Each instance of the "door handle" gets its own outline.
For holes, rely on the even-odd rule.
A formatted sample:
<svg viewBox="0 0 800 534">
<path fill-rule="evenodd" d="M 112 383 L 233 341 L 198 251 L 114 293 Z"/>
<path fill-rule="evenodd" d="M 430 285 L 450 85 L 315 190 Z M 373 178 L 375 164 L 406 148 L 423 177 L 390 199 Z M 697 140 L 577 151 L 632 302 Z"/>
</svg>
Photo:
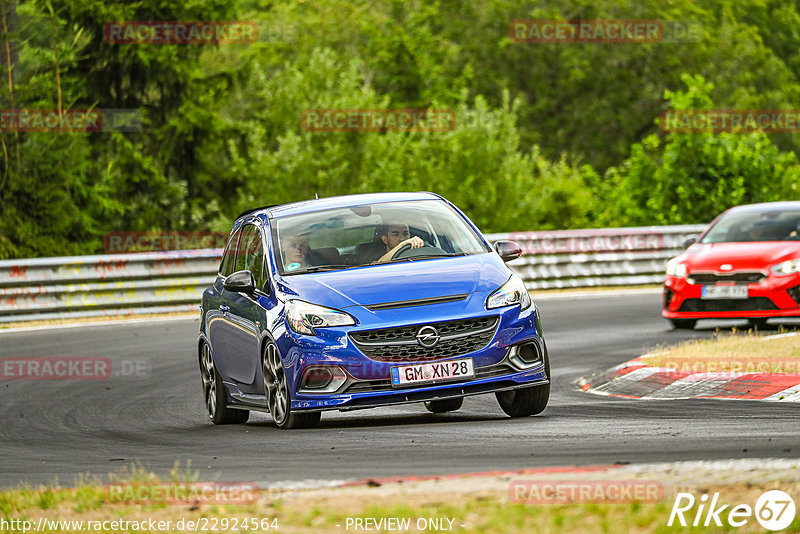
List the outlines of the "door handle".
<svg viewBox="0 0 800 534">
<path fill-rule="evenodd" d="M 225 304 L 220 304 L 219 309 L 219 310 L 223 312 L 223 314 L 228 312 L 230 311 L 230 307 Z"/>
</svg>

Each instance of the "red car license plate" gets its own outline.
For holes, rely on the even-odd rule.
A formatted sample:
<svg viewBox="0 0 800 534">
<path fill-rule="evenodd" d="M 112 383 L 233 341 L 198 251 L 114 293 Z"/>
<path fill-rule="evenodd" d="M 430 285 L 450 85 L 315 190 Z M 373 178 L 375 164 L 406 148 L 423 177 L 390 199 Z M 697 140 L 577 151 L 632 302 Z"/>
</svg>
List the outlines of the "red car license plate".
<svg viewBox="0 0 800 534">
<path fill-rule="evenodd" d="M 729 285 L 725 286 L 713 285 L 706 285 L 702 287 L 702 299 L 748 299 L 748 287 L 745 285 Z"/>
</svg>

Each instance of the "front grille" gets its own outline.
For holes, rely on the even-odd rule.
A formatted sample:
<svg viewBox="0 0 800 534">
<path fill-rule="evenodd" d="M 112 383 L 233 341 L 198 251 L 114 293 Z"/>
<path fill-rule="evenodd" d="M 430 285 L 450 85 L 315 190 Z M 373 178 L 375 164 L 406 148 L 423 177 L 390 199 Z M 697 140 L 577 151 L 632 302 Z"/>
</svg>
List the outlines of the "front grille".
<svg viewBox="0 0 800 534">
<path fill-rule="evenodd" d="M 787 292 L 791 298 L 795 301 L 799 308 L 800 306 L 800 285 L 788 289 Z"/>
<path fill-rule="evenodd" d="M 679 312 L 717 312 L 740 311 L 761 311 L 778 310 L 777 306 L 769 299 L 765 297 L 752 297 L 745 299 L 721 299 L 717 300 L 687 299 L 680 306 Z"/>
<path fill-rule="evenodd" d="M 347 388 L 343 393 L 362 393 L 371 392 L 392 391 L 398 389 L 392 386 L 391 379 L 379 379 L 375 380 L 356 381 Z M 506 362 L 501 363 L 475 369 L 475 376 L 468 379 L 473 380 L 501 376 L 518 372 Z M 428 386 L 432 384 L 407 384 L 401 387 L 413 387 Z"/>
<path fill-rule="evenodd" d="M 432 323 L 428 325 L 417 325 L 357 332 L 351 332 L 350 337 L 356 345 L 365 355 L 373 360 L 392 363 L 396 362 L 431 361 L 470 353 L 484 348 L 491 340 L 499 323 L 499 317 L 494 316 L 470 319 Z M 428 348 L 421 346 L 414 337 L 422 326 L 432 326 L 439 332 L 440 340 L 434 347 Z"/>
<path fill-rule="evenodd" d="M 733 282 L 737 284 L 751 284 L 758 283 L 767 277 L 763 272 L 753 271 L 734 271 L 727 273 L 705 272 L 694 272 L 689 275 L 689 279 L 690 283 L 695 284 L 712 285 L 721 282 Z"/>
</svg>

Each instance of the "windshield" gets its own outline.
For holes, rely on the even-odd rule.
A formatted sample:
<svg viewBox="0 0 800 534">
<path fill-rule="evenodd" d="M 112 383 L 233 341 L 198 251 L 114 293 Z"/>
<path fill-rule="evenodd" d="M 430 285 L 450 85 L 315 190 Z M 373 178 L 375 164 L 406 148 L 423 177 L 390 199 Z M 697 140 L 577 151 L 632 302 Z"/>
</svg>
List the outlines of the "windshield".
<svg viewBox="0 0 800 534">
<path fill-rule="evenodd" d="M 444 202 L 436 200 L 393 202 L 342 208 L 285 217 L 276 219 L 272 225 L 278 267 L 281 274 L 292 274 L 349 268 L 375 264 L 484 253 L 490 250 L 467 223 Z"/>
<path fill-rule="evenodd" d="M 727 214 L 720 218 L 702 239 L 701 243 L 779 241 L 800 240 L 800 210 L 794 209 L 777 210 L 773 209 L 762 211 L 737 211 Z"/>
</svg>

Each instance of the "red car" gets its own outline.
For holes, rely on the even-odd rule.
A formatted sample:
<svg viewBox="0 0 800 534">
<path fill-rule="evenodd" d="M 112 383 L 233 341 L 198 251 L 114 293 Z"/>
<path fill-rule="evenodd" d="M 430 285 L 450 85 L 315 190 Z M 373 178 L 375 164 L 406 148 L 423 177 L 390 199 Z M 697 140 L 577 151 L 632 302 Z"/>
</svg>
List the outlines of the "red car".
<svg viewBox="0 0 800 534">
<path fill-rule="evenodd" d="M 670 320 L 674 328 L 693 328 L 698 319 L 748 319 L 755 327 L 763 327 L 769 318 L 800 317 L 800 202 L 776 202 L 740 206 L 729 209 L 715 219 L 684 253 L 668 261 L 664 288 L 662 316 Z"/>
</svg>

